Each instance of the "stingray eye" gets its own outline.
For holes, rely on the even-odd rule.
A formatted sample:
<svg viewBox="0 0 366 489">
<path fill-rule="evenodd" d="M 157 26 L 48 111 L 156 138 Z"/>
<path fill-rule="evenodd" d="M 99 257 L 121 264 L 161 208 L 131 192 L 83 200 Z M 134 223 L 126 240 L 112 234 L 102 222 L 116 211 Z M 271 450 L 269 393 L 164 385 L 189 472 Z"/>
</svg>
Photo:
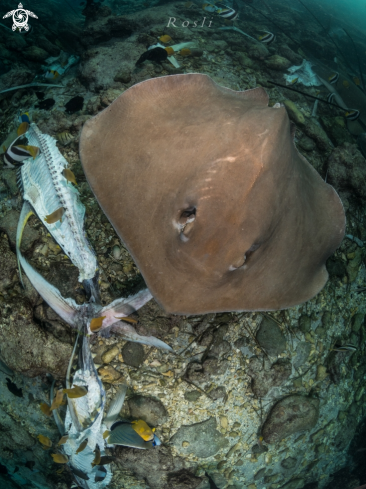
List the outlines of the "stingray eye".
<svg viewBox="0 0 366 489">
<path fill-rule="evenodd" d="M 178 220 L 179 225 L 180 229 L 180 236 L 183 241 L 187 241 L 188 239 L 187 235 L 192 228 L 194 224 L 194 222 L 196 218 L 196 208 L 192 206 L 182 211 Z"/>
<path fill-rule="evenodd" d="M 233 263 L 232 264 L 229 268 L 230 271 L 232 271 L 242 267 L 245 269 L 249 259 L 254 252 L 262 245 L 257 243 L 251 246 L 246 252 L 246 253 Z"/>
</svg>

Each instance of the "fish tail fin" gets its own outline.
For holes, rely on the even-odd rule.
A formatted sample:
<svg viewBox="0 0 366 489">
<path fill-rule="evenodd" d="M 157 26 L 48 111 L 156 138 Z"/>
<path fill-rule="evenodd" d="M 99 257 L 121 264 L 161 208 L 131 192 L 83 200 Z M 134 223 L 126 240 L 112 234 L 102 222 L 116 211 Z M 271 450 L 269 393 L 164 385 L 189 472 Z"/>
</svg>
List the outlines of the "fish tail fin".
<svg viewBox="0 0 366 489">
<path fill-rule="evenodd" d="M 127 384 L 122 384 L 118 390 L 111 404 L 107 414 L 104 420 L 104 424 L 106 425 L 107 429 L 111 429 L 110 428 L 117 418 L 122 408 L 126 394 L 127 390 Z"/>
<path fill-rule="evenodd" d="M 24 283 L 22 277 L 22 273 L 20 263 L 20 246 L 24 229 L 28 220 L 30 216 L 34 214 L 33 210 L 29 203 L 26 200 L 23 205 L 19 219 L 17 228 L 16 241 L 16 251 L 17 259 L 19 274 L 20 281 L 24 289 L 25 288 Z"/>
</svg>

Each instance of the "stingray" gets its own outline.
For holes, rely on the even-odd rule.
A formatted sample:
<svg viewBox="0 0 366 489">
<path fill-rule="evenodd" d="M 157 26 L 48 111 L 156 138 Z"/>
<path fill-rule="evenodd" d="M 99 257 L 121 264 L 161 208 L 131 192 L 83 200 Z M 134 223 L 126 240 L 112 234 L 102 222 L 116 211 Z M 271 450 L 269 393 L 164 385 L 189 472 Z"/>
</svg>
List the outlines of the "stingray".
<svg viewBox="0 0 366 489">
<path fill-rule="evenodd" d="M 101 207 L 130 252 L 156 301 L 168 312 L 179 314 L 196 314 L 221 311 L 272 310 L 287 308 L 306 301 L 316 295 L 327 282 L 326 260 L 338 247 L 344 235 L 345 217 L 343 206 L 335 190 L 325 182 L 295 147 L 289 119 L 286 110 L 278 104 L 268 108 L 268 96 L 263 88 L 238 92 L 219 86 L 208 76 L 200 74 L 168 76 L 147 80 L 128 89 L 107 108 L 85 123 L 80 140 L 80 156 L 87 179 Z"/>
</svg>

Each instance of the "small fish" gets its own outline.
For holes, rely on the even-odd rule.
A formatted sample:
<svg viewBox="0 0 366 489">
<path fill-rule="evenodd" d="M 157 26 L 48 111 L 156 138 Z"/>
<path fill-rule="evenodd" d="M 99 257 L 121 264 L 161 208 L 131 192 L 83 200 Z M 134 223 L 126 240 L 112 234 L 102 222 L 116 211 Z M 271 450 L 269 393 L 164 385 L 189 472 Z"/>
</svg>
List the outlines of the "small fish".
<svg viewBox="0 0 366 489">
<path fill-rule="evenodd" d="M 95 477 L 95 482 L 100 482 L 104 480 L 107 474 L 107 470 L 99 464 Z"/>
<path fill-rule="evenodd" d="M 88 438 L 86 438 L 80 445 L 76 451 L 76 455 L 77 454 L 83 451 L 86 447 L 88 443 Z"/>
<path fill-rule="evenodd" d="M 67 435 L 63 435 L 65 436 L 62 436 L 57 445 L 59 446 L 65 443 L 66 443 L 66 440 L 67 442 L 69 436 Z"/>
<path fill-rule="evenodd" d="M 337 82 L 339 78 L 339 73 L 335 73 L 333 74 L 328 77 L 328 81 L 332 84 L 338 83 Z"/>
<path fill-rule="evenodd" d="M 184 5 L 183 4 L 184 8 L 190 9 L 194 4 L 192 1 L 187 1 Z"/>
<path fill-rule="evenodd" d="M 50 408 L 50 411 L 57 409 L 61 406 L 64 394 L 62 389 L 59 389 L 57 392 L 55 397 L 54 398 Z"/>
<path fill-rule="evenodd" d="M 345 118 L 348 120 L 353 121 L 358 119 L 360 115 L 360 111 L 356 109 L 350 109 L 344 113 Z"/>
<path fill-rule="evenodd" d="M 219 15 L 222 18 L 226 20 L 233 21 L 237 19 L 239 15 L 237 11 L 232 8 L 226 6 L 223 4 L 220 3 L 216 4 L 216 11 L 215 13 Z"/>
<path fill-rule="evenodd" d="M 23 145 L 14 145 L 14 143 L 9 146 L 4 155 L 4 161 L 9 169 L 17 166 L 21 166 L 23 161 L 28 158 L 32 156 L 34 160 L 39 153 L 39 148 L 35 146 Z"/>
<path fill-rule="evenodd" d="M 62 218 L 65 211 L 64 207 L 61 207 L 49 215 L 46 216 L 44 220 L 49 224 L 51 224 L 55 223 L 60 220 L 62 223 Z"/>
<path fill-rule="evenodd" d="M 164 48 L 168 55 L 169 56 L 174 55 L 174 49 L 172 47 L 168 46 L 169 47 Z"/>
<path fill-rule="evenodd" d="M 154 438 L 154 434 L 152 429 L 148 426 L 146 422 L 142 420 L 139 420 L 135 421 L 131 421 L 132 427 L 139 435 L 143 440 L 148 441 L 152 440 Z"/>
<path fill-rule="evenodd" d="M 30 125 L 29 122 L 23 121 L 18 127 L 17 131 L 17 135 L 20 136 L 24 134 L 28 131 Z"/>
<path fill-rule="evenodd" d="M 179 53 L 180 55 L 185 57 L 186 56 L 190 56 L 192 53 L 190 49 L 188 48 L 185 48 L 181 49 Z"/>
<path fill-rule="evenodd" d="M 168 35 L 163 35 L 159 37 L 159 41 L 165 44 L 170 42 L 171 40 L 172 42 L 172 38 Z"/>
<path fill-rule="evenodd" d="M 42 445 L 49 448 L 50 447 L 52 446 L 52 441 L 47 437 L 43 435 L 39 434 L 37 437 Z"/>
<path fill-rule="evenodd" d="M 17 385 L 8 378 L 6 378 L 7 383 L 7 387 L 10 392 L 14 395 L 18 397 L 23 397 L 22 389 L 17 387 Z"/>
<path fill-rule="evenodd" d="M 290 81 L 290 84 L 293 85 L 297 83 L 298 81 L 298 77 L 295 78 Z"/>
<path fill-rule="evenodd" d="M 135 318 L 125 317 L 115 317 L 115 318 L 120 320 L 123 321 L 135 324 L 139 323 L 138 322 L 138 320 L 134 319 Z"/>
<path fill-rule="evenodd" d="M 104 317 L 93 318 L 90 323 L 90 331 L 94 333 L 99 331 L 101 328 L 102 327 L 102 323 L 106 316 L 102 316 Z"/>
<path fill-rule="evenodd" d="M 18 119 L 20 123 L 24 122 L 28 122 L 26 123 L 30 124 L 30 117 L 29 112 L 25 112 L 23 113 L 19 113 L 19 115 Z"/>
<path fill-rule="evenodd" d="M 327 102 L 329 103 L 333 103 L 334 101 L 335 95 L 336 94 L 332 92 L 330 93 L 329 93 L 327 97 Z"/>
<path fill-rule="evenodd" d="M 356 76 L 354 76 L 353 79 L 354 83 L 358 86 L 360 86 L 361 82 L 360 84 L 360 79 Z"/>
<path fill-rule="evenodd" d="M 54 462 L 60 464 L 65 464 L 68 462 L 68 458 L 66 455 L 58 453 L 54 454 L 51 454 L 52 457 Z"/>
<path fill-rule="evenodd" d="M 205 12 L 212 13 L 216 12 L 217 8 L 215 5 L 207 3 L 204 3 L 202 6 L 202 8 Z"/>
<path fill-rule="evenodd" d="M 60 75 L 57 70 L 49 70 L 45 73 L 44 78 L 49 80 L 53 80 L 57 79 Z"/>
<path fill-rule="evenodd" d="M 67 181 L 75 184 L 76 185 L 77 185 L 76 178 L 73 172 L 69 169 L 66 169 L 66 168 L 62 171 L 62 175 L 66 178 Z"/>
<path fill-rule="evenodd" d="M 98 446 L 94 449 L 95 457 L 91 465 L 94 467 L 94 466 L 99 465 L 101 458 L 101 454 Z"/>
<path fill-rule="evenodd" d="M 276 36 L 272 33 L 267 31 L 262 31 L 266 33 L 265 34 L 258 37 L 258 40 L 263 43 L 269 44 L 276 40 Z"/>
<path fill-rule="evenodd" d="M 342 83 L 343 86 L 348 89 L 350 86 L 349 82 L 346 80 L 345 79 Z"/>
<path fill-rule="evenodd" d="M 88 480 L 90 479 L 89 476 L 79 469 L 76 468 L 71 465 L 70 468 L 73 473 L 78 477 L 79 477 L 84 480 Z"/>
<path fill-rule="evenodd" d="M 357 349 L 357 347 L 351 344 L 346 344 L 339 347 L 332 349 L 332 351 L 338 351 L 342 352 L 349 351 L 356 351 Z"/>
<path fill-rule="evenodd" d="M 67 394 L 67 396 L 71 399 L 79 398 L 84 396 L 88 393 L 87 389 L 83 386 L 74 386 L 73 388 L 69 389 L 63 389 L 63 392 Z"/>
<path fill-rule="evenodd" d="M 51 416 L 52 412 L 51 413 L 50 406 L 47 404 L 42 402 L 40 405 L 40 408 L 43 413 L 47 416 Z"/>
<path fill-rule="evenodd" d="M 103 433 L 103 439 L 106 439 L 110 434 L 110 430 L 105 430 Z"/>
<path fill-rule="evenodd" d="M 160 47 L 155 47 L 157 48 L 149 49 L 142 54 L 135 64 L 139 65 L 146 60 L 149 60 L 154 61 L 160 63 L 166 60 L 168 55 L 167 51 L 164 48 Z"/>
<path fill-rule="evenodd" d="M 64 132 L 59 133 L 56 135 L 56 139 L 64 146 L 66 146 L 71 143 L 74 139 L 74 138 L 68 131 L 64 131 Z"/>
</svg>

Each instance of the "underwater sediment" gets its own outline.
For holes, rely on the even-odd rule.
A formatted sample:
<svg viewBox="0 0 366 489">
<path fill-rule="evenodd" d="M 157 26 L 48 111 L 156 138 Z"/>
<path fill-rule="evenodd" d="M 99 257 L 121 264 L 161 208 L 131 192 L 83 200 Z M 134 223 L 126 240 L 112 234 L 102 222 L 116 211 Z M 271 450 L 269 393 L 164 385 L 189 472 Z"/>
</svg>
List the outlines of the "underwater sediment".
<svg viewBox="0 0 366 489">
<path fill-rule="evenodd" d="M 353 489 L 366 481 L 360 466 L 363 456 L 365 389 L 365 311 L 363 298 L 366 288 L 364 243 L 366 239 L 364 174 L 366 161 L 341 109 L 320 102 L 314 111 L 314 100 L 268 83 L 268 79 L 283 85 L 290 66 L 300 66 L 305 55 L 301 48 L 282 32 L 276 30 L 276 40 L 267 45 L 252 40 L 216 17 L 211 27 L 201 25 L 205 14 L 200 5 L 173 2 L 128 13 L 101 4 L 86 11 L 85 21 L 68 30 L 56 19 L 54 37 L 41 22 L 28 36 L 11 37 L 13 33 L 0 30 L 0 45 L 6 72 L 0 76 L 0 90 L 32 83 L 37 73 L 41 82 L 63 86 L 35 86 L 0 94 L 1 136 L 3 143 L 18 126 L 18 112 L 27 112 L 40 131 L 57 139 L 57 147 L 75 177 L 81 201 L 85 207 L 85 232 L 99 264 L 102 306 L 120 297 L 127 297 L 145 288 L 143 276 L 96 200 L 86 180 L 79 157 L 79 137 L 84 124 L 136 83 L 171 74 L 203 73 L 210 76 L 217 84 L 238 92 L 263 86 L 269 97 L 269 107 L 281 102 L 296 125 L 295 146 L 322 177 L 338 192 L 346 214 L 346 237 L 325 264 L 330 278 L 322 290 L 310 301 L 282 311 L 223 312 L 192 316 L 168 314 L 153 299 L 132 314 L 138 335 L 156 337 L 171 346 L 174 353 L 127 341 L 116 334 L 90 337 L 92 357 L 106 393 L 107 408 L 124 382 L 129 386 L 120 417 L 130 420 L 142 419 L 155 430 L 163 445 L 146 451 L 123 446 L 107 449 L 113 478 L 108 488 L 205 489 L 216 486 L 222 489 L 308 489 L 312 488 Z M 53 462 L 51 455 L 61 436 L 52 417 L 44 417 L 39 404 L 50 404 L 51 374 L 58 388 L 62 388 L 77 332 L 43 300 L 23 272 L 24 289 L 21 285 L 16 256 L 16 231 L 22 205 L 22 195 L 17 185 L 16 169 L 3 167 L 0 172 L 0 383 L 0 482 L 6 487 L 69 488 L 75 479 L 69 469 Z M 78 305 L 87 304 L 88 296 L 79 279 L 79 270 L 64 253 L 37 216 L 30 217 L 25 227 L 20 250 L 27 261 L 66 298 L 73 298 Z M 302 15 L 285 10 L 286 4 L 275 20 L 304 47 L 317 52 L 323 63 L 340 55 L 313 20 L 299 30 Z M 275 28 L 255 11 L 241 6 L 237 28 L 257 39 L 260 30 L 272 32 Z M 182 47 L 173 55 L 179 66 L 152 56 L 136 66 L 138 59 L 153 45 L 171 46 L 194 42 L 194 46 Z M 53 65 L 44 64 L 46 59 L 60 56 L 60 50 L 81 58 L 51 81 Z M 328 94 L 324 86 L 308 87 L 297 82 L 292 87 L 326 99 Z M 44 450 L 37 436 L 41 434 L 52 440 L 53 448 Z M 170 18 L 177 18 L 176 26 L 166 27 Z M 160 39 L 163 35 L 172 38 L 165 44 Z M 31 9 L 42 19 L 34 4 Z M 141 140 L 150 136 L 142 131 Z"/>
</svg>

